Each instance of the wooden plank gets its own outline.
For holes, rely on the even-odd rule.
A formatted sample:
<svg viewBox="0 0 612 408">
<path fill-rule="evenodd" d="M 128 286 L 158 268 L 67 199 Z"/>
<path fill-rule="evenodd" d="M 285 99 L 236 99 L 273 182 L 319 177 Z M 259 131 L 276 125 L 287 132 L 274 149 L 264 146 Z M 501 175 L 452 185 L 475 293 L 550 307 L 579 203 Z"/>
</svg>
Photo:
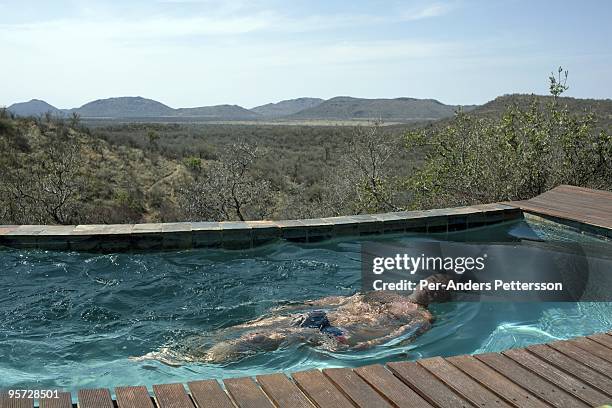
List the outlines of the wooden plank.
<svg viewBox="0 0 612 408">
<path fill-rule="evenodd" d="M 223 381 L 227 390 L 238 407 L 245 408 L 273 408 L 274 406 L 263 391 L 251 378 L 245 377 L 239 378 L 227 379 Z"/>
<path fill-rule="evenodd" d="M 612 379 L 586 366 L 546 345 L 534 345 L 527 348 L 530 352 L 536 355 L 541 359 L 576 377 L 583 382 L 597 389 L 608 396 L 612 396 Z"/>
<path fill-rule="evenodd" d="M 586 198 L 597 201 L 602 208 L 612 211 L 612 193 L 608 191 L 591 189 L 582 187 L 572 186 L 559 186 L 555 189 L 561 193 Z"/>
<path fill-rule="evenodd" d="M 554 190 L 526 201 L 538 205 L 544 206 L 578 214 L 582 211 L 586 215 L 596 214 L 598 217 L 609 218 L 609 213 L 612 209 L 612 207 L 608 208 L 605 198 L 597 195 L 579 194 L 557 191 Z"/>
<path fill-rule="evenodd" d="M 477 382 L 441 357 L 434 357 L 417 361 L 418 363 L 425 368 L 467 400 L 479 407 L 496 407 L 511 408 L 508 404 L 497 395 Z"/>
<path fill-rule="evenodd" d="M 115 389 L 116 401 L 119 408 L 154 408 L 154 405 L 146 387 L 144 386 L 127 386 L 125 387 L 116 387 Z"/>
<path fill-rule="evenodd" d="M 58 392 L 58 398 L 44 398 L 39 400 L 39 408 L 72 408 L 72 403 L 71 394 L 68 392 Z"/>
<path fill-rule="evenodd" d="M 340 390 L 319 370 L 310 370 L 308 371 L 294 373 L 292 376 L 299 388 L 320 408 L 353 408 L 354 406 Z"/>
<path fill-rule="evenodd" d="M 183 385 L 179 383 L 174 383 L 172 384 L 161 384 L 153 385 L 153 390 L 156 398 L 157 404 L 160 408 L 194 408 L 194 405 L 190 398 L 187 394 Z"/>
<path fill-rule="evenodd" d="M 188 385 L 192 397 L 198 408 L 233 408 L 235 407 L 228 396 L 216 380 L 206 380 L 200 381 L 189 382 Z"/>
<path fill-rule="evenodd" d="M 447 358 L 446 360 L 503 398 L 508 402 L 517 407 L 526 408 L 547 408 L 549 405 L 540 400 L 533 394 L 527 391 L 472 356 L 464 355 Z"/>
<path fill-rule="evenodd" d="M 114 407 L 110 392 L 108 389 L 82 389 L 78 391 L 78 402 L 79 408 L 114 408 Z"/>
<path fill-rule="evenodd" d="M 32 408 L 34 404 L 33 399 L 27 398 L 10 398 L 8 392 L 0 392 L 0 408 Z"/>
<path fill-rule="evenodd" d="M 387 367 L 406 384 L 434 406 L 446 407 L 469 408 L 474 406 L 461 397 L 439 380 L 427 370 L 416 363 L 410 362 L 396 362 L 392 363 L 388 363 Z"/>
<path fill-rule="evenodd" d="M 604 334 L 594 334 L 586 337 L 594 341 L 611 349 L 610 352 L 612 355 L 612 336 L 611 336 Z"/>
<path fill-rule="evenodd" d="M 495 370 L 521 387 L 527 390 L 555 407 L 564 408 L 589 407 L 584 402 L 533 373 L 506 356 L 496 353 L 488 353 L 473 356 Z"/>
<path fill-rule="evenodd" d="M 323 369 L 323 372 L 349 399 L 358 406 L 362 407 L 383 408 L 392 407 L 386 400 L 373 389 L 359 376 L 350 369 L 344 368 Z"/>
<path fill-rule="evenodd" d="M 593 201 L 581 199 L 575 199 L 574 197 L 566 195 L 560 195 L 555 197 L 537 197 L 527 201 L 524 205 L 528 207 L 531 206 L 557 212 L 566 213 L 573 216 L 585 218 L 590 218 L 597 219 L 601 221 L 605 221 L 609 220 L 607 210 L 603 209 L 599 203 Z M 556 202 L 551 201 L 556 199 Z"/>
<path fill-rule="evenodd" d="M 569 185 L 560 185 L 556 187 L 556 189 L 574 192 L 580 192 L 600 195 L 609 199 L 612 200 L 612 193 L 608 191 L 602 190 L 598 190 L 585 187 Z"/>
<path fill-rule="evenodd" d="M 610 400 L 607 396 L 590 386 L 584 383 L 573 376 L 555 367 L 523 349 L 511 349 L 503 352 L 504 355 L 512 359 L 538 375 L 577 397 L 592 406 L 597 406 L 602 405 Z"/>
<path fill-rule="evenodd" d="M 370 386 L 384 396 L 396 406 L 402 408 L 429 408 L 433 407 L 418 394 L 406 385 L 388 370 L 381 365 L 370 365 L 354 369 L 354 372 L 364 379 Z"/>
<path fill-rule="evenodd" d="M 607 191 L 595 190 L 570 186 L 560 186 L 529 200 L 515 202 L 511 203 L 526 211 L 578 221 L 584 223 L 608 228 L 612 228 L 612 193 Z"/>
<path fill-rule="evenodd" d="M 296 385 L 285 375 L 280 373 L 264 375 L 255 376 L 261 387 L 271 400 L 275 403 L 277 407 L 284 408 L 310 408 L 315 407 Z"/>
<path fill-rule="evenodd" d="M 576 338 L 569 341 L 571 345 L 572 344 L 600 358 L 612 363 L 612 351 L 608 348 L 592 340 L 585 338 Z"/>
<path fill-rule="evenodd" d="M 540 205 L 531 202 L 527 202 L 522 204 L 518 205 L 522 210 L 539 214 L 547 215 L 559 218 L 571 220 L 602 227 L 609 228 L 612 224 L 612 223 L 605 219 L 579 212 L 578 213 L 570 211 L 552 208 L 548 206 Z"/>
<path fill-rule="evenodd" d="M 607 376 L 612 378 L 612 363 L 611 363 L 584 350 L 567 341 L 558 341 L 556 342 L 548 343 L 548 346 L 553 348 L 558 351 L 591 368 Z"/>
</svg>

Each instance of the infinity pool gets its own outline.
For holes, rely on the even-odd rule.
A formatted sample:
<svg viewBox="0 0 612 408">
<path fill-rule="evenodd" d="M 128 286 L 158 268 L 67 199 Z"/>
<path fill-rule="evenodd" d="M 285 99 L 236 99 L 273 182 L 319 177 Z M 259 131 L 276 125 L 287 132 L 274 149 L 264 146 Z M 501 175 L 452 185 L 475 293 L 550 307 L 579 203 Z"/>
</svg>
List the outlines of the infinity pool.
<svg viewBox="0 0 612 408">
<path fill-rule="evenodd" d="M 189 381 L 195 379 L 252 375 L 277 371 L 297 371 L 311 368 L 354 366 L 398 360 L 499 350 L 612 329 L 612 303 L 497 303 L 455 302 L 436 305 L 431 308 L 437 319 L 433 328 L 408 346 L 382 346 L 365 351 L 333 353 L 304 345 L 257 355 L 224 366 L 200 363 L 171 367 L 155 361 L 132 361 L 127 357 L 140 356 L 167 346 L 178 346 L 188 337 L 241 323 L 265 314 L 270 308 L 292 301 L 355 293 L 360 287 L 360 248 L 365 239 L 356 238 L 314 244 L 278 243 L 246 251 L 196 250 L 177 252 L 131 253 L 107 255 L 30 250 L 0 249 L 0 388 L 59 388 L 70 390 L 87 387 L 107 387 Z M 372 241 L 402 243 L 426 239 L 450 239 L 460 241 L 519 241 L 521 236 L 538 237 L 545 240 L 589 240 L 584 236 L 563 229 L 517 221 L 441 236 L 388 236 L 366 239 Z"/>
</svg>

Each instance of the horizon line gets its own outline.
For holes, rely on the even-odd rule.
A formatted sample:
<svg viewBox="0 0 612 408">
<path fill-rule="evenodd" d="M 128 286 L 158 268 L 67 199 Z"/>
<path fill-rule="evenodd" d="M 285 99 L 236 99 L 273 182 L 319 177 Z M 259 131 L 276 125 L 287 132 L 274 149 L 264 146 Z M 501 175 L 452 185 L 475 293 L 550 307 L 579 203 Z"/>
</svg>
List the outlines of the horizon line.
<svg viewBox="0 0 612 408">
<path fill-rule="evenodd" d="M 516 95 L 539 96 L 551 96 L 533 93 L 524 93 L 516 92 L 514 93 L 505 93 L 497 96 L 483 103 L 474 103 L 452 104 L 445 103 L 435 98 L 420 98 L 408 96 L 386 97 L 363 97 L 347 95 L 339 95 L 329 98 L 324 98 L 313 96 L 300 96 L 292 98 L 278 100 L 275 102 L 269 102 L 249 107 L 244 106 L 234 103 L 224 103 L 209 105 L 186 106 L 174 107 L 167 104 L 156 99 L 146 97 L 139 95 L 134 96 L 128 95 L 94 99 L 84 103 L 78 107 L 64 108 L 60 108 L 44 99 L 35 97 L 25 101 L 14 102 L 9 105 L 0 105 L 3 108 L 8 108 L 16 104 L 21 104 L 36 101 L 40 101 L 46 103 L 59 110 L 73 110 L 78 109 L 92 102 L 124 98 L 141 98 L 159 103 L 173 110 L 223 106 L 235 106 L 250 110 L 266 105 L 301 99 L 320 99 L 324 102 L 337 98 L 349 98 L 369 100 L 395 100 L 399 99 L 432 100 L 447 106 L 476 106 L 483 105 L 500 97 Z M 581 97 L 563 96 L 564 98 L 601 100 L 602 101 L 610 100 L 612 98 L 597 98 Z"/>
</svg>

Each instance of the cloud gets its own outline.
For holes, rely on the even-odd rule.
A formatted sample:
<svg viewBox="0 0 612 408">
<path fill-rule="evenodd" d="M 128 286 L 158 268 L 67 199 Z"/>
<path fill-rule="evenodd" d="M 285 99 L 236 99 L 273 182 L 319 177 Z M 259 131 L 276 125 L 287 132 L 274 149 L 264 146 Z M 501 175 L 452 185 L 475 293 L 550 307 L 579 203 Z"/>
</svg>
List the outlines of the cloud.
<svg viewBox="0 0 612 408">
<path fill-rule="evenodd" d="M 205 3 L 211 5 L 199 14 L 184 16 L 161 14 L 144 15 L 137 18 L 130 16 L 121 17 L 112 15 L 97 19 L 92 11 L 77 17 L 35 22 L 8 24 L 0 24 L 0 34 L 7 40 L 15 40 L 22 44 L 26 40 L 50 42 L 50 39 L 63 40 L 78 38 L 94 41 L 119 39 L 127 42 L 145 39 L 165 39 L 181 37 L 208 36 L 233 36 L 256 33 L 299 33 L 372 26 L 411 21 L 440 16 L 448 12 L 452 8 L 443 4 L 435 4 L 391 14 L 313 14 L 297 16 L 288 16 L 273 9 L 253 8 L 254 3 L 232 3 L 231 7 L 216 0 L 159 0 L 165 3 Z"/>
<path fill-rule="evenodd" d="M 413 9 L 402 14 L 403 19 L 408 21 L 415 20 L 437 17 L 444 15 L 451 11 L 453 7 L 448 4 L 437 3 L 424 7 L 425 8 Z"/>
<path fill-rule="evenodd" d="M 402 39 L 400 40 L 357 41 L 349 41 L 314 44 L 310 43 L 296 44 L 290 48 L 278 46 L 259 49 L 258 55 L 252 57 L 254 64 L 281 67 L 292 67 L 316 66 L 321 69 L 326 66 L 344 66 L 348 68 L 355 66 L 361 66 L 369 64 L 377 64 L 392 61 L 416 61 L 430 58 L 434 58 L 443 56 L 447 58 L 461 55 L 466 51 L 464 45 L 454 42 L 440 42 L 418 39 Z"/>
<path fill-rule="evenodd" d="M 207 35 L 213 36 L 224 35 L 239 35 L 267 29 L 273 24 L 274 18 L 270 15 L 260 14 L 251 16 L 235 17 L 221 19 L 206 17 L 172 18 L 164 17 L 156 17 L 140 20 L 126 20 L 122 19 L 106 20 L 81 20 L 65 19 L 33 24 L 18 24 L 12 25 L 0 24 L 0 32 L 7 39 L 11 38 L 17 40 L 21 38 L 48 41 L 52 38 L 69 40 L 74 39 L 106 40 L 111 39 L 137 40 L 145 38 L 162 38 Z"/>
</svg>

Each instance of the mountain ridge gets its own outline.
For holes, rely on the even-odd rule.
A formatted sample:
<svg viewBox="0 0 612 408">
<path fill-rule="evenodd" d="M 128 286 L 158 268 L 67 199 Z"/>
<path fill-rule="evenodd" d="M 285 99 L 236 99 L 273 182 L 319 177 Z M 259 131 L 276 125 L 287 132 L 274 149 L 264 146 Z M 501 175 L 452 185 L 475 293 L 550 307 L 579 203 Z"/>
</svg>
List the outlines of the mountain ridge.
<svg viewBox="0 0 612 408">
<path fill-rule="evenodd" d="M 251 109 L 250 110 L 265 117 L 274 118 L 286 116 L 297 113 L 308 108 L 314 107 L 325 101 L 324 99 L 307 97 L 301 97 L 299 98 L 284 100 L 274 103 L 270 103 L 258 106 Z"/>
<path fill-rule="evenodd" d="M 103 99 L 99 99 L 85 104 L 78 108 L 69 110 L 73 112 L 85 117 L 156 117 L 173 116 L 174 109 L 160 102 L 153 100 L 137 96 L 135 97 L 115 97 Z"/>
<path fill-rule="evenodd" d="M 450 118 L 458 108 L 480 115 L 496 115 L 511 103 L 524 106 L 534 99 L 547 100 L 550 96 L 527 94 L 506 94 L 498 97 L 482 105 L 447 105 L 435 99 L 420 99 L 407 97 L 370 99 L 345 96 L 339 96 L 326 100 L 308 97 L 285 100 L 248 109 L 238 105 L 227 104 L 187 108 L 173 108 L 160 102 L 138 96 L 134 97 L 116 97 L 91 101 L 78 108 L 60 109 L 40 99 L 11 104 L 7 109 L 17 116 L 40 116 L 48 113 L 59 116 L 68 116 L 75 112 L 85 119 L 107 118 L 111 119 L 132 118 L 164 118 L 182 120 L 198 119 L 205 120 L 251 121 L 266 120 L 377 120 L 405 122 L 419 120 L 423 121 Z M 612 120 L 612 99 L 588 99 L 561 97 L 560 101 L 574 109 L 592 108 L 607 119 Z"/>
<path fill-rule="evenodd" d="M 371 99 L 346 96 L 338 96 L 327 100 L 312 108 L 306 109 L 290 116 L 291 119 L 331 119 L 340 120 L 363 119 L 402 120 L 434 120 L 452 116 L 459 106 L 453 105 L 446 105 L 434 99 L 421 99 L 405 97 L 397 98 L 381 98 Z"/>
<path fill-rule="evenodd" d="M 59 109 L 43 100 L 37 99 L 28 100 L 30 101 L 14 103 L 7 107 L 7 110 L 18 116 L 36 116 L 43 115 L 49 113 L 56 115 L 61 115 L 62 111 Z"/>
</svg>

